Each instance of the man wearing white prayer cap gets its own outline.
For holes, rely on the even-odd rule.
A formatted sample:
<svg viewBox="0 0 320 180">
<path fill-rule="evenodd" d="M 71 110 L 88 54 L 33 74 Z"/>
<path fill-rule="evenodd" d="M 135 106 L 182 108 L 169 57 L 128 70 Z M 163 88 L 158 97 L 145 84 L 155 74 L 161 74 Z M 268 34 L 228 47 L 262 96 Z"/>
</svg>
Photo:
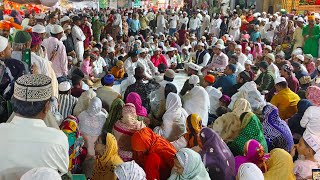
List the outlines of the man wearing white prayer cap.
<svg viewBox="0 0 320 180">
<path fill-rule="evenodd" d="M 196 60 L 195 64 L 199 65 L 197 66 L 205 67 L 208 63 L 210 59 L 211 56 L 210 55 L 206 49 L 205 48 L 205 44 L 203 42 L 199 42 L 197 48 L 198 48 L 196 54 Z"/>
<path fill-rule="evenodd" d="M 68 74 L 68 61 L 66 51 L 66 49 L 61 39 L 63 36 L 64 31 L 62 27 L 59 25 L 53 25 L 51 30 L 50 32 L 52 37 L 49 37 L 48 39 L 44 39 L 42 44 L 47 50 L 48 59 L 52 62 L 52 67 L 54 71 L 59 82 L 61 82 Z"/>
<path fill-rule="evenodd" d="M 52 128 L 47 127 L 44 120 L 50 109 L 49 100 L 52 96 L 52 91 L 51 78 L 41 74 L 29 74 L 22 76 L 15 81 L 14 87 L 14 91 L 11 102 L 13 107 L 13 111 L 16 113 L 11 122 L 0 124 L 0 142 L 2 146 L 7 147 L 1 150 L 0 157 L 1 161 L 0 166 L 0 177 L 5 176 L 9 179 L 16 179 L 17 176 L 20 177 L 28 170 L 32 168 L 43 167 L 49 167 L 57 170 L 62 175 L 68 172 L 69 160 L 69 146 L 67 137 L 62 131 Z M 8 171 L 8 168 L 12 170 L 16 168 L 16 171 Z"/>
<path fill-rule="evenodd" d="M 248 59 L 247 56 L 242 53 L 242 46 L 240 45 L 236 45 L 235 47 L 235 51 L 236 55 L 238 57 L 238 61 L 244 68 L 244 62 Z"/>
</svg>

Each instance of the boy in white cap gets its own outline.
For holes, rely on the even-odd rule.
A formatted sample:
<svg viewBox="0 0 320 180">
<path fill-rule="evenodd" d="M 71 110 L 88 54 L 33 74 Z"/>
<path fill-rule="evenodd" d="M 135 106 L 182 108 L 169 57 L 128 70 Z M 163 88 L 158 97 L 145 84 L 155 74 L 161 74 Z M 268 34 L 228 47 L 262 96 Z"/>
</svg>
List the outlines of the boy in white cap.
<svg viewBox="0 0 320 180">
<path fill-rule="evenodd" d="M 78 100 L 77 98 L 71 95 L 71 85 L 69 81 L 64 81 L 59 84 L 59 98 L 58 98 L 60 103 L 59 110 L 60 114 L 65 118 L 68 116 L 73 114 L 73 109 L 75 106 Z"/>
<path fill-rule="evenodd" d="M 280 77 L 280 72 L 278 67 L 274 64 L 275 60 L 275 57 L 273 53 L 268 53 L 265 58 L 265 59 L 268 63 L 269 64 L 268 69 L 271 73 L 272 72 L 275 78 L 275 79 L 279 77 Z"/>
</svg>

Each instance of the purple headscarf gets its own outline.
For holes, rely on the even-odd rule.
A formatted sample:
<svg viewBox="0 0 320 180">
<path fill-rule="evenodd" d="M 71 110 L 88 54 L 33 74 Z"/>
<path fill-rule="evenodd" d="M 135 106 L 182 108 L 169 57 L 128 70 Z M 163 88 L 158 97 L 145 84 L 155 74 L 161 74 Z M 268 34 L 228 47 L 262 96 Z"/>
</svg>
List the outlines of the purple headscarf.
<svg viewBox="0 0 320 180">
<path fill-rule="evenodd" d="M 200 137 L 202 144 L 202 150 L 200 153 L 201 156 L 206 168 L 209 169 L 209 175 L 211 179 L 218 179 L 233 180 L 235 177 L 235 164 L 234 157 L 230 150 L 223 140 L 221 138 L 216 132 L 209 128 L 203 128 L 200 133 Z"/>
<path fill-rule="evenodd" d="M 142 102 L 141 98 L 139 94 L 135 92 L 130 92 L 132 93 L 129 93 L 126 99 L 126 103 L 130 103 L 134 104 L 136 108 L 136 112 L 138 116 L 146 117 L 148 116 L 146 108 L 142 106 Z"/>
</svg>

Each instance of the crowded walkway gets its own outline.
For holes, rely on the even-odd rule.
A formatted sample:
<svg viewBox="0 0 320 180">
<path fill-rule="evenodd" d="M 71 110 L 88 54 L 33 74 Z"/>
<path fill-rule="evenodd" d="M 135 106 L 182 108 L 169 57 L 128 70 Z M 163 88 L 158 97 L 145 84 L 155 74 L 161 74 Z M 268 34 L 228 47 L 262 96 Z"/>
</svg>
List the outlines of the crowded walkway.
<svg viewBox="0 0 320 180">
<path fill-rule="evenodd" d="M 289 12 L 283 8 L 277 12 L 258 12 L 255 8 L 246 9 L 238 6 L 233 10 L 223 7 L 217 12 L 208 7 L 191 8 L 186 5 L 180 8 L 152 9 L 135 8 L 123 9 L 74 9 L 37 12 L 26 10 L 23 14 L 13 10 L 0 16 L 0 105 L 0 180 L 52 180 L 80 178 L 94 180 L 176 180 L 180 179 L 199 180 L 293 180 L 318 179 L 315 169 L 319 169 L 320 154 L 320 15 L 315 12 L 300 14 L 294 9 Z"/>
</svg>

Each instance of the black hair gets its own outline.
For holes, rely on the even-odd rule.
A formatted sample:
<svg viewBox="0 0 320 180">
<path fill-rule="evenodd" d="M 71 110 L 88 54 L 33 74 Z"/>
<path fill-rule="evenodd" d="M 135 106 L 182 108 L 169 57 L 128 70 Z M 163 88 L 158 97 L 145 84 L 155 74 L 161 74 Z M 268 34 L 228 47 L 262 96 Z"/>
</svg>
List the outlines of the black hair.
<svg viewBox="0 0 320 180">
<path fill-rule="evenodd" d="M 228 108 L 224 106 L 219 106 L 221 107 L 218 107 L 216 111 L 216 115 L 219 117 L 222 116 L 222 115 L 227 113 L 228 111 L 229 113 L 229 109 Z"/>
<path fill-rule="evenodd" d="M 118 56 L 118 60 L 123 60 L 123 56 Z"/>
<path fill-rule="evenodd" d="M 288 87 L 288 83 L 285 81 L 281 82 L 280 82 L 276 84 L 278 86 L 282 88 L 287 88 Z"/>
<path fill-rule="evenodd" d="M 175 85 L 171 83 L 167 83 L 165 87 L 165 91 L 164 89 L 165 93 L 165 98 L 167 98 L 168 94 L 171 92 L 177 94 L 177 89 Z"/>
<path fill-rule="evenodd" d="M 138 66 L 135 70 L 135 75 L 134 76 L 137 81 L 144 79 L 145 75 L 144 77 L 144 69 L 143 68 Z"/>
<path fill-rule="evenodd" d="M 241 123 L 248 112 L 245 112 L 241 114 L 240 117 Z"/>
<path fill-rule="evenodd" d="M 243 83 L 250 82 L 252 80 L 249 73 L 245 71 L 243 71 L 239 73 L 239 76 L 242 80 L 243 78 Z"/>
<path fill-rule="evenodd" d="M 300 98 L 301 99 L 306 99 L 306 91 L 304 90 L 299 90 L 297 93 L 297 94 Z"/>
<path fill-rule="evenodd" d="M 72 76 L 71 81 L 72 79 L 72 84 L 73 86 L 77 85 L 81 83 L 83 78 L 77 75 L 73 75 L 75 76 Z"/>
<path fill-rule="evenodd" d="M 46 104 L 49 100 L 50 99 L 46 100 L 34 102 L 30 102 L 24 101 L 19 100 L 14 97 L 12 97 L 11 101 L 13 109 L 14 112 L 27 118 L 32 118 L 36 116 L 42 111 L 43 111 L 46 105 Z"/>
<path fill-rule="evenodd" d="M 165 64 L 161 63 L 158 67 L 159 74 L 160 73 L 164 73 L 167 68 L 167 66 Z"/>
<path fill-rule="evenodd" d="M 85 52 L 83 56 L 84 60 L 85 59 L 88 57 L 90 57 L 90 53 L 89 52 Z"/>
<path fill-rule="evenodd" d="M 234 59 L 237 63 L 238 61 L 238 56 L 234 54 L 230 56 L 230 60 L 231 58 Z"/>
<path fill-rule="evenodd" d="M 164 76 L 164 80 L 171 82 L 175 79 L 174 78 L 170 78 L 166 76 Z"/>
<path fill-rule="evenodd" d="M 83 72 L 78 68 L 77 68 L 73 70 L 72 75 L 73 76 L 78 76 L 82 78 L 86 77 L 85 76 Z"/>
<path fill-rule="evenodd" d="M 99 44 L 95 44 L 97 45 L 93 46 L 99 49 L 101 49 L 103 47 Z"/>
</svg>

